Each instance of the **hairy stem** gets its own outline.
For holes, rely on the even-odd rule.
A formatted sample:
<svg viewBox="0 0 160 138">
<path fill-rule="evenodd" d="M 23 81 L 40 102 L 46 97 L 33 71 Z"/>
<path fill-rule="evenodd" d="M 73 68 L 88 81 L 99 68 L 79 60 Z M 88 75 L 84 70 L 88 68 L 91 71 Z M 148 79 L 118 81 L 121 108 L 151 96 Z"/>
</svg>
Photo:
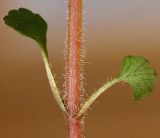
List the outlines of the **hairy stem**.
<svg viewBox="0 0 160 138">
<path fill-rule="evenodd" d="M 66 70 L 67 74 L 66 79 L 66 91 L 67 95 L 66 100 L 68 116 L 68 124 L 69 134 L 69 138 L 81 138 L 81 119 L 76 117 L 78 113 L 80 105 L 80 87 L 81 83 L 80 79 L 81 59 L 81 55 L 82 35 L 82 0 L 68 0 L 68 26 L 67 43 L 68 41 L 67 50 L 67 57 Z"/>
<path fill-rule="evenodd" d="M 113 85 L 121 81 L 119 78 L 115 78 L 117 79 L 113 79 L 112 81 L 108 82 L 101 87 L 89 97 L 89 98 L 84 104 L 80 110 L 78 114 L 78 118 L 79 117 L 84 114 L 84 113 L 96 99 L 109 88 Z"/>
<path fill-rule="evenodd" d="M 44 49 L 41 50 L 43 58 L 46 71 L 50 86 L 55 99 L 57 103 L 61 109 L 62 111 L 66 112 L 66 110 L 61 98 L 60 95 L 59 91 L 57 87 L 53 76 L 52 73 L 49 63 L 48 58 L 44 51 L 42 50 Z"/>
</svg>

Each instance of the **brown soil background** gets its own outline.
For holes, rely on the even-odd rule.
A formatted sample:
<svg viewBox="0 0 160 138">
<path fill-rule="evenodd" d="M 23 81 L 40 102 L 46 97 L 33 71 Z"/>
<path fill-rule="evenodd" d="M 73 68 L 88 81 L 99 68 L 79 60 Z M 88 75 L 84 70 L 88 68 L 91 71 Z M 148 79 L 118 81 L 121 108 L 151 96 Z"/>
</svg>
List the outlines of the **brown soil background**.
<svg viewBox="0 0 160 138">
<path fill-rule="evenodd" d="M 48 46 L 51 63 L 53 64 L 53 71 L 57 74 L 56 79 L 59 87 L 62 89 L 64 68 L 64 60 L 63 53 L 65 38 L 65 30 L 66 8 L 64 0 L 33 0 L 29 0 L 25 1 L 21 0 L 0 0 L 0 89 L 0 138 L 63 138 L 67 137 L 67 131 L 62 113 L 56 105 L 49 87 L 40 53 L 35 43 L 31 40 L 17 33 L 8 27 L 4 25 L 2 18 L 6 15 L 9 10 L 21 7 L 26 7 L 42 15 L 48 23 Z M 159 75 L 160 65 L 160 1 L 156 0 L 138 0 L 130 1 L 124 0 L 120 1 L 116 0 L 112 1 L 106 0 L 96 1 L 98 0 L 86 1 L 84 8 L 84 20 L 85 40 L 84 44 L 86 48 L 85 69 L 85 89 L 89 96 L 95 90 L 102 85 L 107 79 L 118 75 L 120 70 L 123 57 L 127 55 L 141 55 L 148 59 Z M 158 79 L 153 93 L 141 101 L 135 103 L 132 99 L 133 94 L 131 88 L 127 85 L 123 85 L 119 84 L 110 89 L 94 103 L 86 118 L 86 122 L 84 132 L 86 138 L 160 138 L 160 83 Z"/>
</svg>

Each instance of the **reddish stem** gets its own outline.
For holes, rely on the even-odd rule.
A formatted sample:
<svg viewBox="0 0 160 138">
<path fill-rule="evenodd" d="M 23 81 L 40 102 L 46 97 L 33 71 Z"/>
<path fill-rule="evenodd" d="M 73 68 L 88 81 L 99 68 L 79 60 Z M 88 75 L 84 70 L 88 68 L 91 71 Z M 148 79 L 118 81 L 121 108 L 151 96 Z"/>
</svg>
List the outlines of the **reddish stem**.
<svg viewBox="0 0 160 138">
<path fill-rule="evenodd" d="M 80 79 L 81 59 L 81 55 L 82 35 L 82 0 L 68 0 L 68 11 L 69 9 L 68 18 L 68 33 L 67 40 L 68 44 L 67 49 L 67 62 L 66 66 L 67 71 L 66 86 L 67 97 L 66 101 L 68 114 L 69 114 L 68 121 L 69 134 L 69 138 L 81 138 L 81 120 L 80 118 L 76 118 L 80 105 L 80 87 L 81 83 Z"/>
</svg>

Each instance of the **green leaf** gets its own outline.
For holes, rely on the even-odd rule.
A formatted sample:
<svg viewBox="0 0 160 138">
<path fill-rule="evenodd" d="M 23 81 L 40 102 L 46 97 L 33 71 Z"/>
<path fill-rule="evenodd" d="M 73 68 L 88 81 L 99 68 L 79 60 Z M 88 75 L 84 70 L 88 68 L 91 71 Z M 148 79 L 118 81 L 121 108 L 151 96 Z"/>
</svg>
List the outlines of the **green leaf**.
<svg viewBox="0 0 160 138">
<path fill-rule="evenodd" d="M 133 88 L 134 92 L 134 99 L 137 100 L 138 100 L 149 94 L 152 90 L 154 86 L 156 79 L 156 73 L 154 69 L 153 69 L 148 61 L 142 57 L 136 56 L 128 56 L 124 58 L 123 63 L 122 72 L 121 70 L 120 79 L 123 81 L 129 83 L 132 88 Z"/>
<path fill-rule="evenodd" d="M 47 24 L 43 18 L 38 14 L 35 14 L 29 10 L 24 8 L 20 8 L 17 10 L 13 10 L 9 11 L 8 15 L 4 17 L 4 20 L 6 24 L 22 34 L 33 39 L 37 42 L 44 52 L 47 57 L 48 57 L 48 54 L 46 44 L 46 40 Z"/>
</svg>

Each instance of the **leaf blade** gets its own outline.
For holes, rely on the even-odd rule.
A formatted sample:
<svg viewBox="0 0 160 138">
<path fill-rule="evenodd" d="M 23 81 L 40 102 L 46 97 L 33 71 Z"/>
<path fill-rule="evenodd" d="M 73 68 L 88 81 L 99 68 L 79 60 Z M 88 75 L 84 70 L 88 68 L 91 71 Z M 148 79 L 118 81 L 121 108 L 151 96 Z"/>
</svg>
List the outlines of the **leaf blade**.
<svg viewBox="0 0 160 138">
<path fill-rule="evenodd" d="M 128 56 L 124 58 L 123 62 L 123 66 L 120 74 L 120 78 L 123 82 L 127 82 L 132 88 L 134 92 L 134 100 L 139 100 L 150 94 L 154 86 L 156 79 L 156 73 L 155 71 L 150 64 L 149 61 L 142 57 L 138 56 Z"/>
<path fill-rule="evenodd" d="M 12 28 L 22 34 L 26 36 L 35 40 L 45 53 L 48 58 L 48 53 L 46 43 L 46 42 L 47 24 L 45 20 L 38 14 L 36 14 L 29 10 L 24 8 L 20 8 L 17 10 L 12 10 L 8 12 L 8 15 L 7 15 L 3 18 L 6 25 L 10 26 Z"/>
</svg>

